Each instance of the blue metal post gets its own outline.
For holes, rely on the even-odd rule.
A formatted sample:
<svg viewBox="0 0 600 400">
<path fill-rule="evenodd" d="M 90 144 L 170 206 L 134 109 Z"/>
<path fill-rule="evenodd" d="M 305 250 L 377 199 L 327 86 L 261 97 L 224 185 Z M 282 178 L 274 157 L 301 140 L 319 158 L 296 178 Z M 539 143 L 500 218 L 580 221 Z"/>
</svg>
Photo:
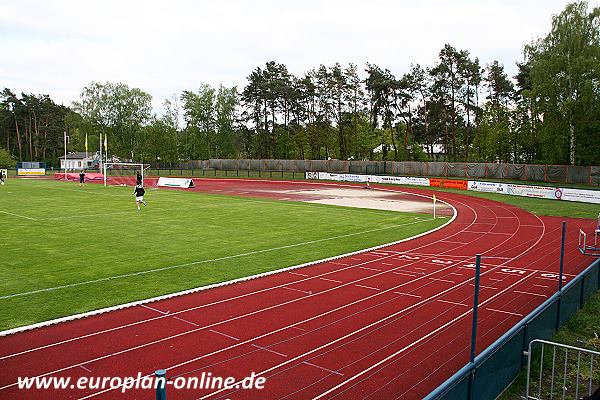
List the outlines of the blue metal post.
<svg viewBox="0 0 600 400">
<path fill-rule="evenodd" d="M 155 371 L 156 383 L 156 400 L 166 400 L 166 370 L 162 369 L 160 369 Z"/>
<path fill-rule="evenodd" d="M 480 281 L 480 271 L 481 255 L 477 255 L 476 260 L 475 283 L 474 294 L 473 317 L 472 328 L 471 347 L 470 362 L 473 363 L 475 359 L 476 345 L 477 328 L 478 308 L 478 304 Z"/>
<path fill-rule="evenodd" d="M 562 291 L 563 281 L 563 270 L 564 258 L 564 254 L 566 235 L 566 221 L 562 221 L 562 233 L 561 250 L 560 257 L 559 278 L 559 289 L 558 287 L 559 292 Z"/>
</svg>

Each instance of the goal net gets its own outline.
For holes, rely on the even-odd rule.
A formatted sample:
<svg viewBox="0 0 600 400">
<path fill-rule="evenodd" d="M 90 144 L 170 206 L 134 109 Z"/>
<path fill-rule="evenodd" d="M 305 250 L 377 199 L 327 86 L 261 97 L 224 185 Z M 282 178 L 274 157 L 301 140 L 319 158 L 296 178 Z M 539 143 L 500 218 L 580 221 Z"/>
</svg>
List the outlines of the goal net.
<svg viewBox="0 0 600 400">
<path fill-rule="evenodd" d="M 111 185 L 133 186 L 137 184 L 138 176 L 140 176 L 142 185 L 144 185 L 144 179 L 146 174 L 146 170 L 150 167 L 149 164 L 133 163 L 126 163 L 108 162 L 103 165 L 104 186 Z"/>
</svg>

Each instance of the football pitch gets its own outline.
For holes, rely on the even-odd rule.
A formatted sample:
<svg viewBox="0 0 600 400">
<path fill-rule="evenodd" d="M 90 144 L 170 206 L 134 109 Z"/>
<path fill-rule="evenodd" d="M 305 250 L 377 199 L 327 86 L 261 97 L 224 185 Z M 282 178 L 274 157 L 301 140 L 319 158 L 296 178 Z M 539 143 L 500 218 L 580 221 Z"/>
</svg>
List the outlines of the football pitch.
<svg viewBox="0 0 600 400">
<path fill-rule="evenodd" d="M 148 189 L 145 198 L 149 205 L 137 212 L 131 187 L 105 187 L 95 184 L 79 187 L 77 183 L 30 179 L 24 180 L 14 179 L 0 189 L 0 330 L 11 328 L 198 287 L 283 268 L 403 239 L 447 223 L 447 218 L 432 219 L 427 215 L 229 196 L 180 191 Z"/>
</svg>

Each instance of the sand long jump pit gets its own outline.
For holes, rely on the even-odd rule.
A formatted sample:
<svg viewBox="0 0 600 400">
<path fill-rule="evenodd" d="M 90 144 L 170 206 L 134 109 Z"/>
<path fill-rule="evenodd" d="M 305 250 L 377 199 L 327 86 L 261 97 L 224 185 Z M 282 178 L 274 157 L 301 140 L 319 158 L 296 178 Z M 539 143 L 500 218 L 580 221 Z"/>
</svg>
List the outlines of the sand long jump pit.
<svg viewBox="0 0 600 400">
<path fill-rule="evenodd" d="M 321 188 L 317 189 L 295 190 L 286 190 L 285 193 L 303 198 L 303 202 L 350 207 L 416 213 L 433 214 L 433 202 L 431 198 L 418 196 L 413 194 L 383 191 L 377 189 L 359 188 L 355 189 L 351 188 Z M 452 215 L 452 211 L 451 207 L 441 202 L 436 202 L 436 214 L 448 216 Z"/>
</svg>

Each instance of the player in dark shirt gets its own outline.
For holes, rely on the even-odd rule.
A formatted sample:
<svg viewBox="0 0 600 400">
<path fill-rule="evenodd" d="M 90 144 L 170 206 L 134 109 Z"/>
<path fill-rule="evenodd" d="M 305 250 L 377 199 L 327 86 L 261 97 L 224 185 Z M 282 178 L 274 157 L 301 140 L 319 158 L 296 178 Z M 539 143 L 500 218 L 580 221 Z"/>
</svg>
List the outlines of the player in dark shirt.
<svg viewBox="0 0 600 400">
<path fill-rule="evenodd" d="M 82 170 L 79 175 L 79 183 L 81 187 L 85 182 L 85 172 Z"/>
<path fill-rule="evenodd" d="M 136 186 L 133 193 L 136 197 L 135 198 L 137 209 L 139 212 L 140 210 L 140 204 L 144 204 L 145 207 L 148 204 L 144 201 L 143 197 L 145 193 L 145 191 L 142 185 L 136 185 Z"/>
</svg>

